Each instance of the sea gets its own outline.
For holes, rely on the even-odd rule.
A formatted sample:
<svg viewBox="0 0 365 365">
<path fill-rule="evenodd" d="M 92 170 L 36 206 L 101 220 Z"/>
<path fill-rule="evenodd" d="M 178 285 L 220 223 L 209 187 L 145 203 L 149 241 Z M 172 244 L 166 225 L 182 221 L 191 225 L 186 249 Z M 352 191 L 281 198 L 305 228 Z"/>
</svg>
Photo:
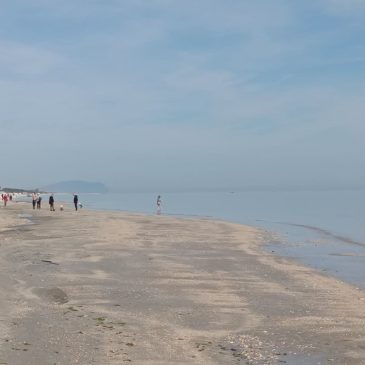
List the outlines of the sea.
<svg viewBox="0 0 365 365">
<path fill-rule="evenodd" d="M 216 192 L 178 192 L 135 193 L 79 194 L 79 201 L 85 208 L 90 209 L 132 212 L 153 215 L 157 213 L 156 208 L 157 195 L 161 195 L 162 203 L 162 215 L 186 217 L 195 217 L 221 220 L 253 226 L 263 229 L 269 232 L 265 248 L 274 254 L 286 257 L 319 270 L 326 274 L 347 282 L 358 288 L 365 289 L 365 223 L 364 219 L 365 203 L 365 190 L 342 191 L 250 191 L 238 192 L 234 191 Z M 56 200 L 72 200 L 72 195 L 56 194 Z"/>
</svg>

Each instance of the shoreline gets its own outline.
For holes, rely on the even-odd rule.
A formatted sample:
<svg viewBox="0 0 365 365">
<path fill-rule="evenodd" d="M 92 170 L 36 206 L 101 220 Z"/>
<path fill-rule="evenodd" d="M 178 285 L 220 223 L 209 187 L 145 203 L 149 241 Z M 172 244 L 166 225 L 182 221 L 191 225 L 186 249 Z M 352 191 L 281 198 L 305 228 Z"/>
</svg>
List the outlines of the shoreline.
<svg viewBox="0 0 365 365">
<path fill-rule="evenodd" d="M 252 227 L 262 231 L 267 232 L 267 239 L 263 246 L 265 250 L 279 257 L 282 257 L 295 262 L 300 265 L 304 265 L 331 277 L 338 279 L 345 282 L 351 286 L 365 290 L 365 284 L 363 281 L 365 261 L 360 258 L 365 256 L 365 245 L 355 240 L 343 235 L 318 227 L 295 223 L 285 222 L 267 221 L 272 226 L 261 226 L 254 223 L 265 222 L 265 220 L 256 220 L 256 222 L 246 223 L 236 219 L 223 218 L 211 215 L 197 214 L 169 213 L 161 214 L 166 217 L 215 221 Z M 90 211 L 110 213 L 133 214 L 151 216 L 155 216 L 156 212 L 137 211 L 139 210 L 132 211 L 125 209 L 117 209 L 94 207 L 96 208 L 85 208 Z M 305 233 L 290 233 L 274 228 L 273 224 L 299 229 L 310 233 L 314 232 L 318 235 L 311 240 L 305 241 L 307 248 L 303 253 L 300 248 L 303 244 L 303 235 L 308 235 Z M 60 200 L 57 202 L 72 209 L 73 211 L 73 205 L 68 201 Z M 72 193 L 55 193 L 61 196 L 67 195 L 72 196 Z M 319 244 L 322 248 L 319 252 L 315 248 Z M 356 247 L 350 248 L 357 245 L 361 252 L 357 252 Z M 327 245 L 327 250 L 322 249 Z"/>
<path fill-rule="evenodd" d="M 267 233 L 267 238 L 263 246 L 266 251 L 280 258 L 285 258 L 296 263 L 313 269 L 357 288 L 365 289 L 362 266 L 365 262 L 361 257 L 365 257 L 365 244 L 319 227 L 287 222 L 266 222 L 284 226 L 298 228 L 305 231 L 318 233 L 318 237 L 314 240 L 309 240 L 305 243 L 299 239 L 292 232 L 288 237 L 288 232 L 278 231 L 272 226 L 267 227 L 253 224 L 248 224 L 235 220 L 230 220 L 209 215 L 173 213 L 165 213 L 161 216 L 181 219 L 185 219 L 215 221 L 230 224 L 252 227 L 260 231 Z M 134 215 L 142 215 L 154 217 L 157 213 L 138 211 L 132 211 L 120 209 L 82 207 L 78 209 L 94 212 Z M 73 204 L 68 200 L 61 199 L 57 201 L 57 205 L 62 204 L 67 211 L 74 211 Z M 15 203 L 28 205 L 31 201 L 21 200 L 15 200 Z M 44 198 L 42 211 L 48 209 L 48 202 Z M 66 195 L 72 197 L 72 193 L 56 193 L 56 195 L 64 197 Z M 322 246 L 322 249 L 316 252 L 315 246 Z M 257 222 L 265 222 L 264 220 L 257 220 Z M 357 245 L 359 252 L 356 252 Z M 331 259 L 336 256 L 336 260 Z M 311 252 L 308 258 L 308 252 Z M 312 242 L 313 248 L 310 247 Z M 326 245 L 327 249 L 323 250 Z"/>
<path fill-rule="evenodd" d="M 280 361 L 290 364 L 361 364 L 365 358 L 364 301 L 365 293 L 336 279 L 264 250 L 266 232 L 242 225 L 208 219 L 184 218 L 86 210 L 78 211 L 50 212 L 44 209 L 33 213 L 33 225 L 13 227 L 10 231 L 1 231 L 1 261 L 0 290 L 7 295 L 0 300 L 2 341 L 0 353 L 0 363 L 38 365 L 42 363 L 73 364 L 117 364 L 130 362 L 140 364 L 237 364 L 237 360 L 252 364 L 276 364 Z M 0 222 L 6 217 L 16 216 L 33 212 L 28 205 L 15 204 L 0 211 Z"/>
<path fill-rule="evenodd" d="M 270 212 L 262 211 L 262 201 L 258 212 L 250 199 L 249 208 L 252 213 L 240 215 L 237 211 L 237 203 L 230 200 L 227 207 L 227 199 L 219 200 L 223 205 L 223 210 L 210 206 L 207 200 L 198 196 L 198 201 L 201 207 L 206 207 L 208 203 L 209 209 L 191 209 L 183 205 L 171 206 L 171 213 L 163 213 L 168 216 L 177 217 L 200 218 L 224 221 L 252 226 L 269 231 L 273 236 L 280 237 L 273 240 L 265 247 L 269 250 L 274 251 L 277 255 L 289 258 L 297 262 L 327 273 L 334 277 L 365 289 L 363 278 L 365 274 L 365 246 L 354 247 L 351 242 L 361 242 L 361 234 L 353 235 L 353 230 L 346 229 L 346 224 L 337 232 L 334 226 L 323 223 L 329 220 L 318 217 L 318 222 L 311 222 L 306 219 L 294 219 L 300 217 L 292 217 L 293 221 L 285 217 L 278 218 L 271 208 Z M 148 194 L 142 194 L 142 198 L 137 194 L 130 200 L 129 194 L 122 194 L 123 198 L 108 194 L 101 194 L 96 200 L 85 197 L 85 207 L 92 205 L 97 210 L 152 215 L 156 214 L 145 205 L 145 201 L 153 201 L 154 197 Z M 70 201 L 70 194 L 58 194 L 57 199 Z M 165 201 L 180 201 L 174 194 Z M 178 214 L 179 210 L 192 213 L 190 214 Z M 226 211 L 232 208 L 235 213 L 231 214 Z M 276 196 L 274 204 L 280 204 Z M 333 220 L 337 221 L 336 216 L 330 215 Z M 308 196 L 309 200 L 313 200 L 313 196 Z M 253 220 L 252 216 L 261 217 Z M 317 208 L 322 209 L 320 203 Z M 125 209 L 118 209 L 121 205 Z M 346 206 L 347 202 L 341 202 Z"/>
</svg>

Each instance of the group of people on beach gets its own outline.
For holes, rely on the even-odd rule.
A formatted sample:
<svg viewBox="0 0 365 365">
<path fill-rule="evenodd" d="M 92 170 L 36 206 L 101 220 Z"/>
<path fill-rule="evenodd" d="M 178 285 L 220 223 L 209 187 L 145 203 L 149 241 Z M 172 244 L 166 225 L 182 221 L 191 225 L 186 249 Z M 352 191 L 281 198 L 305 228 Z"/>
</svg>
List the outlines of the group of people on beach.
<svg viewBox="0 0 365 365">
<path fill-rule="evenodd" d="M 32 205 L 34 210 L 37 206 L 37 209 L 41 209 L 41 205 L 42 197 L 40 194 L 33 193 L 32 196 Z"/>
<path fill-rule="evenodd" d="M 32 201 L 32 205 L 34 211 L 36 209 L 39 210 L 41 209 L 42 202 L 42 198 L 41 194 L 35 192 L 31 194 Z M 0 195 L 3 202 L 5 208 L 7 206 L 7 202 L 13 200 L 13 195 L 8 193 L 3 193 Z M 78 211 L 78 209 L 83 207 L 83 205 L 79 202 L 79 198 L 77 194 L 73 194 L 73 202 L 75 210 Z M 49 203 L 50 211 L 55 211 L 55 199 L 53 194 L 52 193 L 49 197 L 48 201 Z M 156 203 L 157 207 L 157 215 L 160 215 L 162 211 L 162 200 L 160 195 L 158 195 Z M 63 205 L 61 204 L 59 209 L 63 212 L 64 208 Z"/>
<path fill-rule="evenodd" d="M 32 203 L 33 209 L 41 209 L 42 196 L 39 194 L 33 193 L 32 196 Z M 80 208 L 82 208 L 82 204 L 79 204 L 79 199 L 77 194 L 73 194 L 73 201 L 76 212 Z M 49 203 L 50 211 L 55 211 L 55 201 L 54 196 L 55 195 L 51 194 L 48 201 Z M 61 203 L 60 208 L 62 212 L 64 209 L 63 205 Z"/>
<path fill-rule="evenodd" d="M 1 196 L 1 198 L 5 207 L 7 206 L 7 202 L 10 200 L 11 201 L 13 197 L 12 194 L 2 193 Z"/>
</svg>

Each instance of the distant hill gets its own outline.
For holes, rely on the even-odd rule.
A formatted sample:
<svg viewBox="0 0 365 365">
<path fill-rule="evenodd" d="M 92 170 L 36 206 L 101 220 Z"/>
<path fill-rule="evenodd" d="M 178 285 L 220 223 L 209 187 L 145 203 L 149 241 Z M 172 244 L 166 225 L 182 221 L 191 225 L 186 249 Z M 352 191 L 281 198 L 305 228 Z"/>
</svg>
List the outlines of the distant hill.
<svg viewBox="0 0 365 365">
<path fill-rule="evenodd" d="M 49 192 L 70 193 L 104 193 L 109 192 L 107 188 L 103 183 L 97 182 L 75 181 L 65 181 L 49 185 L 41 189 Z"/>
</svg>

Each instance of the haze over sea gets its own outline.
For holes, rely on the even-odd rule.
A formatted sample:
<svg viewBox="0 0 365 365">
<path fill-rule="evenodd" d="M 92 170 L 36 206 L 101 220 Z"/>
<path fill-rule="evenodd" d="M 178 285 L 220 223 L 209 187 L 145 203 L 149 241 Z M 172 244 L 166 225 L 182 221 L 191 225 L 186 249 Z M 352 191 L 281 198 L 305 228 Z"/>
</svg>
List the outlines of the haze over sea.
<svg viewBox="0 0 365 365">
<path fill-rule="evenodd" d="M 271 233 L 267 248 L 277 254 L 294 258 L 306 264 L 338 277 L 357 286 L 365 287 L 363 279 L 365 275 L 365 234 L 363 216 L 365 204 L 365 190 L 337 190 L 335 191 L 275 191 L 213 192 L 159 193 L 162 197 L 162 214 L 167 215 L 194 216 L 220 219 L 254 226 L 266 229 Z M 109 193 L 107 194 L 80 194 L 80 201 L 87 209 L 116 210 L 152 214 L 156 214 L 156 203 L 157 193 Z M 60 194 L 57 199 L 71 199 Z"/>
</svg>

